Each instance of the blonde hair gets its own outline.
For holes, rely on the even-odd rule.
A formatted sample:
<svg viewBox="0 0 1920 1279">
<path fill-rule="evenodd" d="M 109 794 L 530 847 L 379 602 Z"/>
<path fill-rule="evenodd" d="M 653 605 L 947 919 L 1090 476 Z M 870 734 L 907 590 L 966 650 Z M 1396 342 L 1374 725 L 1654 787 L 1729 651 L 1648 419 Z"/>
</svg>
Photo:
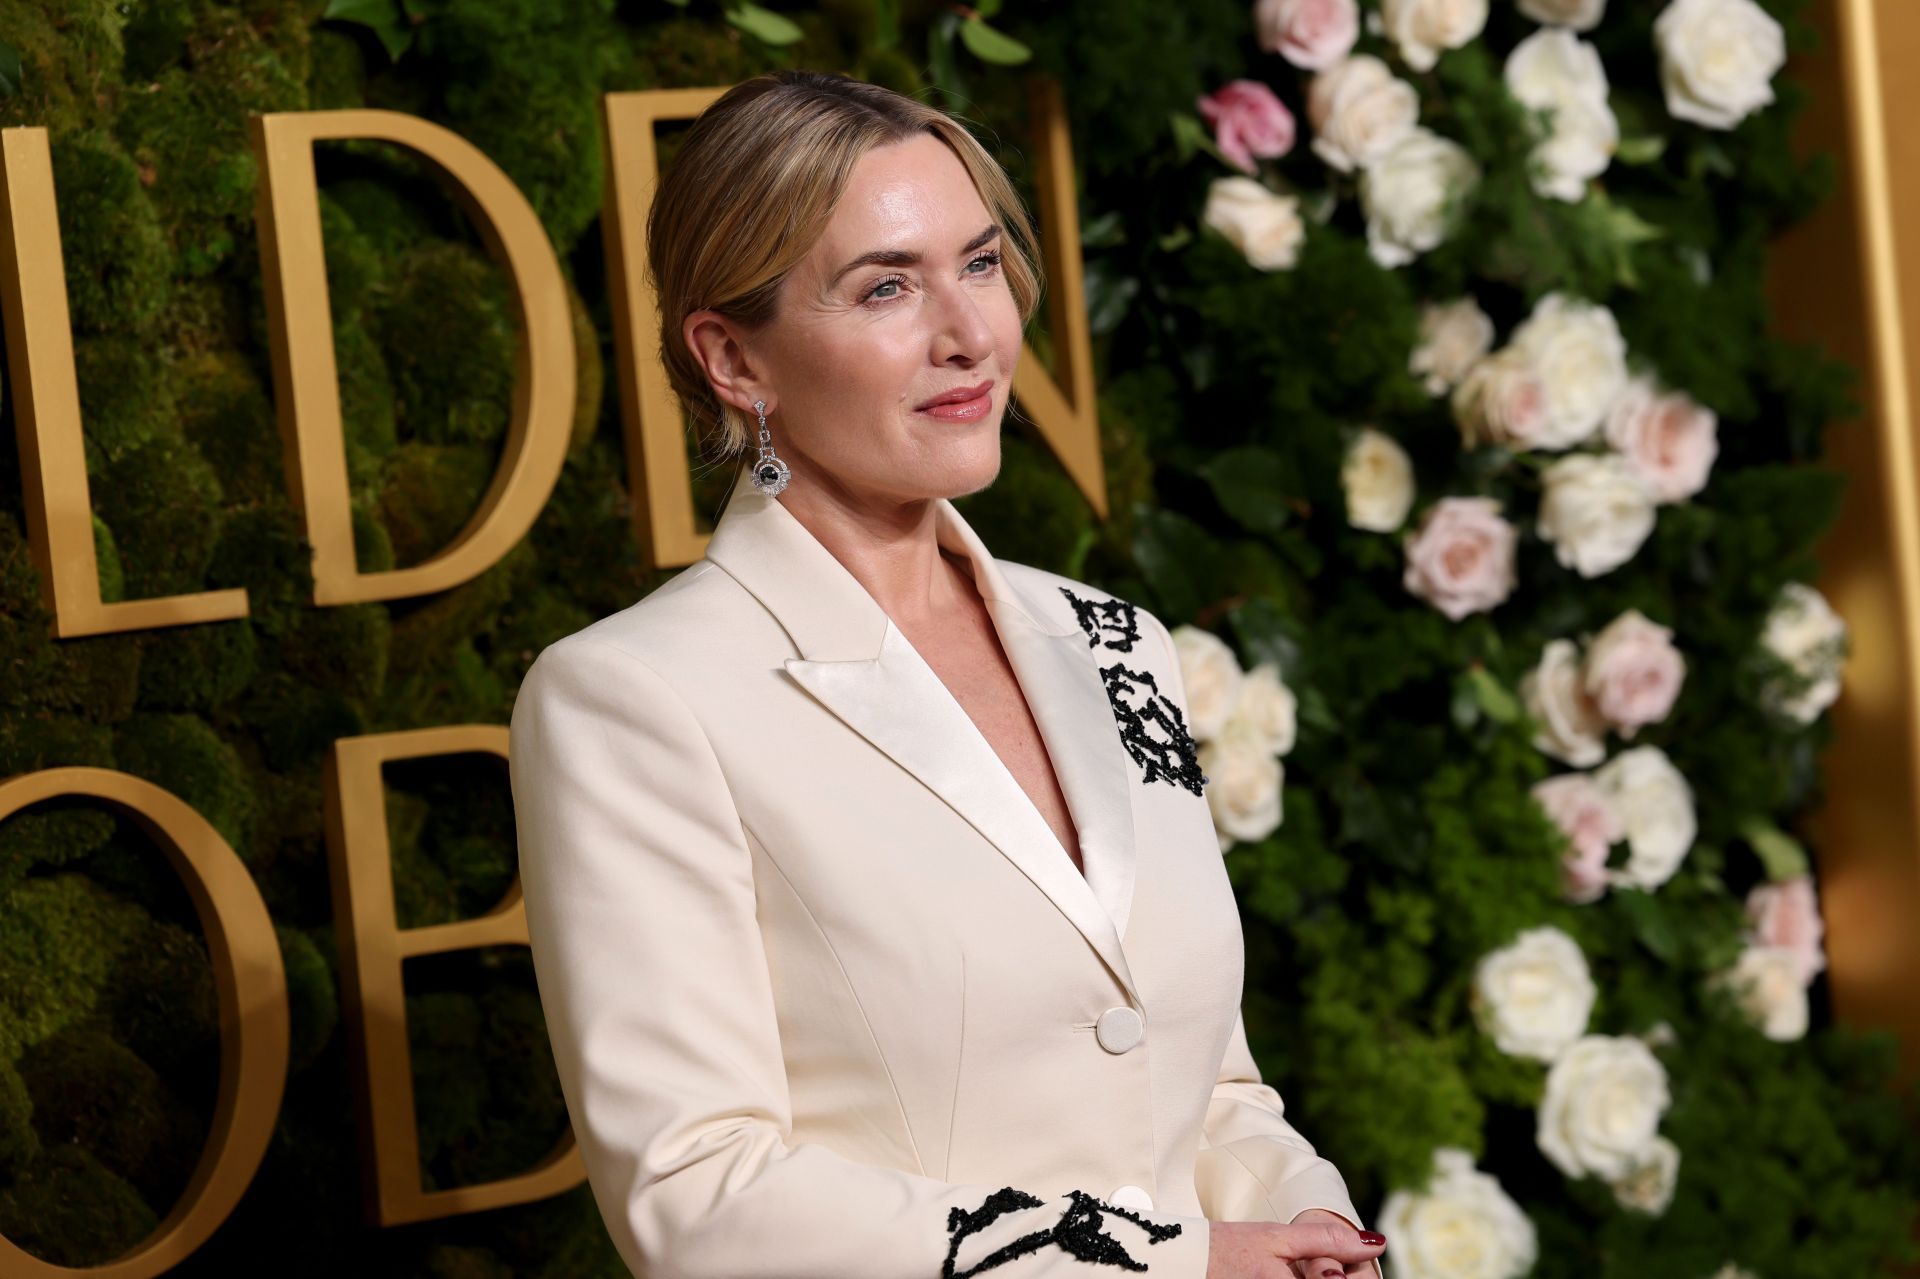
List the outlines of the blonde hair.
<svg viewBox="0 0 1920 1279">
<path fill-rule="evenodd" d="M 720 460 L 743 454 L 758 440 L 758 419 L 722 402 L 684 338 L 683 321 L 694 311 L 712 308 L 752 330 L 774 319 L 780 285 L 821 236 L 859 158 L 870 149 L 928 133 L 944 142 L 966 169 L 989 212 L 1002 229 L 1002 268 L 1025 325 L 1038 308 L 1043 287 L 1039 255 L 1023 203 L 1003 168 L 958 119 L 900 93 L 835 73 L 787 68 L 738 83 L 708 107 L 690 126 L 657 191 L 648 216 L 648 268 L 661 315 L 660 351 L 672 388 L 694 422 L 718 421 L 712 453 Z"/>
</svg>

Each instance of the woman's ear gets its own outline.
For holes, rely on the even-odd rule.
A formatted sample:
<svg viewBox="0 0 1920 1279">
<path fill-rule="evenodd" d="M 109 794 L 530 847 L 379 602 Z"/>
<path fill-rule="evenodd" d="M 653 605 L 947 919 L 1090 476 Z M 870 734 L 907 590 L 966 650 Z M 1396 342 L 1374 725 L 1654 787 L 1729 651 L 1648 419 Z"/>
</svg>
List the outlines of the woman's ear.
<svg viewBox="0 0 1920 1279">
<path fill-rule="evenodd" d="M 712 309 L 702 309 L 689 314 L 683 324 L 683 336 L 690 351 L 702 367 L 719 399 L 744 413 L 752 414 L 754 400 L 767 399 L 771 409 L 772 402 L 744 340 L 744 334 L 734 320 Z"/>
</svg>

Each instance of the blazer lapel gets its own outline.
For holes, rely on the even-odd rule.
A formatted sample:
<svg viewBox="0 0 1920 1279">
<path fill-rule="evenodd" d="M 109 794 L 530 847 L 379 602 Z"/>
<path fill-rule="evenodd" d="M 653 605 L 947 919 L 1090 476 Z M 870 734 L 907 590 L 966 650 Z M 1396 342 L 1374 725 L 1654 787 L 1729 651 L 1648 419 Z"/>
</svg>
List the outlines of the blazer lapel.
<svg viewBox="0 0 1920 1279">
<path fill-rule="evenodd" d="M 939 544 L 964 557 L 1036 720 L 1079 832 L 1086 875 L 1077 870 L 1042 816 L 958 701 L 866 590 L 784 506 L 738 478 L 705 554 L 771 610 L 802 655 L 784 660 L 785 671 L 820 704 L 928 787 L 1011 861 L 1083 935 L 1135 999 L 1139 1001 L 1121 944 L 1132 898 L 1135 868 L 1130 776 L 1096 658 L 1065 603 L 1028 601 L 1009 584 L 991 554 L 948 500 L 936 503 Z"/>
</svg>

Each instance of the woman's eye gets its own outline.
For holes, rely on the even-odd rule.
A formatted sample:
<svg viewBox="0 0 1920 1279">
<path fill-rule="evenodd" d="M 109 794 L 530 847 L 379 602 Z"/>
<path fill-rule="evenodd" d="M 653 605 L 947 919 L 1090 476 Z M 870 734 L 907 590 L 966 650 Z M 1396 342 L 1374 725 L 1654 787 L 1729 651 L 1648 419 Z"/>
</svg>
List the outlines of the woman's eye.
<svg viewBox="0 0 1920 1279">
<path fill-rule="evenodd" d="M 969 269 L 968 274 L 983 276 L 991 274 L 993 268 L 1001 262 L 1001 254 L 997 249 L 979 255 L 968 263 L 969 268 L 984 262 L 989 266 L 987 270 L 974 271 Z M 883 295 L 880 290 L 891 287 L 897 288 L 905 282 L 898 278 L 890 278 L 881 281 L 870 288 L 861 301 L 888 300 L 897 295 Z"/>
</svg>

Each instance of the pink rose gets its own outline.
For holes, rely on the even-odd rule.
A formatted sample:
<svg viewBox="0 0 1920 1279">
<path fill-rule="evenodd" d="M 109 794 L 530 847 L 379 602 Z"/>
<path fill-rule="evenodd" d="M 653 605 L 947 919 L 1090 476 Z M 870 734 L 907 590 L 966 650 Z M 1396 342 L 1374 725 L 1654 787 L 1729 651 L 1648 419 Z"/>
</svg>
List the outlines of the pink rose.
<svg viewBox="0 0 1920 1279">
<path fill-rule="evenodd" d="M 1258 45 L 1265 50 L 1278 53 L 1298 68 L 1317 71 L 1331 66 L 1345 57 L 1355 43 L 1360 29 L 1357 0 L 1257 0 L 1254 13 Z"/>
<path fill-rule="evenodd" d="M 1490 609 L 1507 598 L 1515 586 L 1516 529 L 1500 516 L 1500 502 L 1489 497 L 1442 497 L 1427 510 L 1406 546 L 1407 561 L 1402 581 L 1408 591 L 1434 605 L 1455 622 L 1471 612 Z"/>
<path fill-rule="evenodd" d="M 1543 379 L 1527 353 L 1511 344 L 1471 365 L 1454 390 L 1450 403 L 1465 448 L 1491 444 L 1514 450 L 1532 449 L 1544 442 L 1548 433 L 1548 393 Z"/>
<path fill-rule="evenodd" d="M 1583 685 L 1604 717 L 1628 740 L 1634 737 L 1639 727 L 1666 719 L 1678 695 L 1686 672 L 1685 660 L 1671 641 L 1672 629 L 1654 623 L 1631 608 L 1619 616 L 1590 641 L 1583 663 Z"/>
<path fill-rule="evenodd" d="M 1562 860 L 1562 889 L 1565 899 L 1576 904 L 1591 903 L 1607 890 L 1606 865 L 1611 845 L 1627 837 L 1624 823 L 1597 782 L 1586 773 L 1566 773 L 1548 778 L 1532 786 L 1530 794 L 1571 842 Z"/>
<path fill-rule="evenodd" d="M 1235 165 L 1250 174 L 1256 171 L 1254 157 L 1277 158 L 1291 150 L 1296 136 L 1296 122 L 1290 111 L 1264 83 L 1247 79 L 1236 79 L 1197 101 L 1197 108 L 1213 128 L 1217 146 Z"/>
<path fill-rule="evenodd" d="M 1704 488 L 1718 451 L 1716 414 L 1680 391 L 1663 391 L 1649 378 L 1641 376 L 1633 379 L 1610 407 L 1603 430 L 1607 441 L 1633 464 L 1655 493 L 1657 502 L 1670 503 L 1690 497 Z"/>
<path fill-rule="evenodd" d="M 1745 905 L 1755 944 L 1786 948 L 1793 953 L 1803 984 L 1810 983 L 1816 974 L 1827 966 L 1822 945 L 1824 926 L 1811 876 L 1803 874 L 1781 882 L 1759 884 L 1749 892 Z"/>
</svg>

